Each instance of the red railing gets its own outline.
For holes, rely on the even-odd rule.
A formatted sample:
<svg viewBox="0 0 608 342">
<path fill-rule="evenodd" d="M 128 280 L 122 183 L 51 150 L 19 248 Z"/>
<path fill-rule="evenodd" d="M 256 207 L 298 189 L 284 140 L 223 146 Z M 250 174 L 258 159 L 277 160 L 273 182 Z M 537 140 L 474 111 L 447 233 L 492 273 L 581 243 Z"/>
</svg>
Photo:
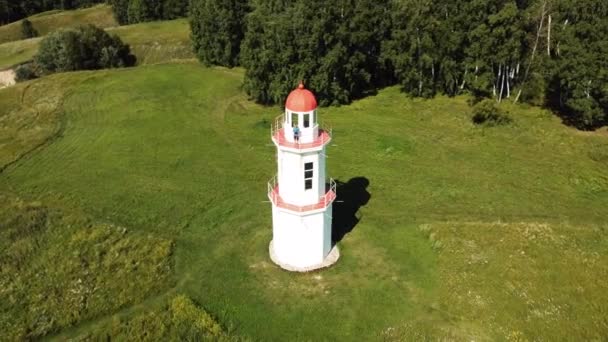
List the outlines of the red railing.
<svg viewBox="0 0 608 342">
<path fill-rule="evenodd" d="M 279 193 L 279 185 L 277 182 L 276 175 L 268 183 L 268 196 L 272 203 L 281 208 L 287 209 L 293 211 L 299 212 L 303 212 L 326 208 L 328 206 L 335 200 L 336 196 L 336 184 L 334 180 L 330 178 L 329 181 L 329 188 L 324 195 L 320 196 L 318 202 L 314 204 L 306 205 L 302 206 L 285 202 L 281 197 Z"/>
<path fill-rule="evenodd" d="M 285 137 L 284 128 L 284 115 L 279 115 L 281 116 L 276 117 L 273 124 L 271 126 L 271 136 L 273 141 L 278 144 L 282 146 L 298 149 L 304 149 L 313 148 L 317 147 L 322 146 L 327 143 L 331 140 L 331 129 L 324 125 L 319 124 L 318 134 L 312 142 L 305 143 L 293 142 L 288 141 Z"/>
</svg>

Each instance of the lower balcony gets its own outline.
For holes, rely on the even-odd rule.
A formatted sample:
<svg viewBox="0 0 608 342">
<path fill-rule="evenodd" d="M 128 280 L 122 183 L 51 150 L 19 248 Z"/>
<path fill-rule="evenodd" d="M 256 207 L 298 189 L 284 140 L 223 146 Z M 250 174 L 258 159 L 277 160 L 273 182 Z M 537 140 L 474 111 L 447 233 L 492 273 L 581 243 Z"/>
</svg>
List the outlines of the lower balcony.
<svg viewBox="0 0 608 342">
<path fill-rule="evenodd" d="M 327 208 L 336 199 L 336 184 L 334 180 L 330 178 L 325 194 L 319 197 L 317 203 L 306 205 L 298 205 L 286 202 L 282 198 L 279 193 L 279 185 L 276 181 L 276 176 L 268 184 L 268 196 L 271 202 L 278 207 L 284 209 L 296 212 L 307 212 Z"/>
</svg>

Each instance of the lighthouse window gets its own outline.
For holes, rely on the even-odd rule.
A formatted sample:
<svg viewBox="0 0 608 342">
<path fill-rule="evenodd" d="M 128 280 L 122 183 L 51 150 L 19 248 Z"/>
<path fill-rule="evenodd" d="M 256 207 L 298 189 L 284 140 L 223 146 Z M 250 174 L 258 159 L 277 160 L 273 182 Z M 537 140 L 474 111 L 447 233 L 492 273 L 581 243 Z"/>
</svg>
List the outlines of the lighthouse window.
<svg viewBox="0 0 608 342">
<path fill-rule="evenodd" d="M 303 123 L 305 128 L 311 127 L 310 126 L 310 115 L 308 114 L 304 114 L 304 116 Z"/>
<path fill-rule="evenodd" d="M 294 126 L 298 126 L 298 114 L 296 113 L 291 113 L 291 125 Z"/>
<path fill-rule="evenodd" d="M 309 163 L 305 163 L 304 172 L 305 172 L 304 176 L 305 184 L 305 190 L 313 189 L 312 188 L 313 168 L 313 162 L 307 162 Z"/>
</svg>

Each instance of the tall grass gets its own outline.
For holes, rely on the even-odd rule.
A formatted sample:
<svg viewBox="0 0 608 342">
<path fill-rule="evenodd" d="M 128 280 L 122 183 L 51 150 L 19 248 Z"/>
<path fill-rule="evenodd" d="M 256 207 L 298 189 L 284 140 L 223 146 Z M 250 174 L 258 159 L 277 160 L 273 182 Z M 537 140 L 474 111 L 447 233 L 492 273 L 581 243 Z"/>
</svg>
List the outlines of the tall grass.
<svg viewBox="0 0 608 342">
<path fill-rule="evenodd" d="M 126 228 L 92 222 L 72 209 L 67 211 L 37 202 L 25 202 L 7 194 L 0 193 L 0 287 L 3 299 L 0 303 L 0 325 L 3 337 L 9 340 L 36 339 L 63 328 L 137 302 L 166 287 L 170 277 L 172 241 L 130 232 Z"/>
</svg>

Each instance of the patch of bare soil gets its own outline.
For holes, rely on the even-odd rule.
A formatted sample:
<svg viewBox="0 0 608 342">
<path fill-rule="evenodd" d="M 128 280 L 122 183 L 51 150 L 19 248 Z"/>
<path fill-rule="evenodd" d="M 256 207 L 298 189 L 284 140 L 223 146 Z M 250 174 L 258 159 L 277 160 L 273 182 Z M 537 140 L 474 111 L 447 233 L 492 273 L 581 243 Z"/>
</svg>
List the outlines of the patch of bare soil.
<svg viewBox="0 0 608 342">
<path fill-rule="evenodd" d="M 0 71 L 0 89 L 6 87 L 10 86 L 15 84 L 15 72 L 11 69 L 8 70 Z"/>
</svg>

